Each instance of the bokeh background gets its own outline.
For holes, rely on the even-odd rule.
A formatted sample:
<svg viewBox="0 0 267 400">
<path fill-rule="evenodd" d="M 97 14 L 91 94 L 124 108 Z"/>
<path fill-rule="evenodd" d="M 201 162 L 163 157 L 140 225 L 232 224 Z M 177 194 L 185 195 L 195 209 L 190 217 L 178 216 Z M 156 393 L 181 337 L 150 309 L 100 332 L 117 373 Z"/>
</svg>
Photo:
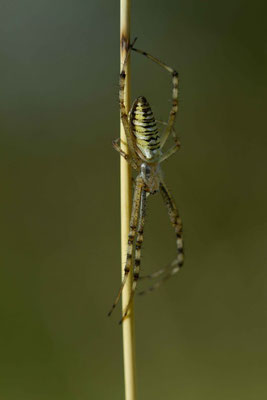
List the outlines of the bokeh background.
<svg viewBox="0 0 267 400">
<path fill-rule="evenodd" d="M 1 318 L 0 396 L 2 400 L 47 400 L 124 399 L 120 314 L 118 309 L 110 320 L 106 316 L 120 282 L 119 157 L 110 144 L 119 134 L 118 76 L 119 70 L 119 1 L 2 0 L 0 7 L 1 92 L 0 96 L 1 134 Z M 136 324 L 138 399 L 223 400 L 262 400 L 267 398 L 266 365 L 266 277 L 267 200 L 266 179 L 266 116 L 264 100 L 266 85 L 266 39 L 264 35 L 266 8 L 264 1 L 207 1 L 189 0 L 160 2 L 149 0 L 132 2 L 132 36 L 138 36 L 138 46 L 177 68 L 180 74 L 180 110 L 176 125 L 183 148 L 164 165 L 165 178 L 177 202 L 184 223 L 186 254 L 185 269 L 153 295 L 136 298 Z M 142 266 L 144 272 L 157 270 L 175 257 L 175 240 L 166 211 L 159 196 L 149 198 Z M 166 120 L 171 100 L 170 77 L 157 66 L 137 54 L 132 54 L 132 96 L 146 95 L 157 118 Z"/>
</svg>

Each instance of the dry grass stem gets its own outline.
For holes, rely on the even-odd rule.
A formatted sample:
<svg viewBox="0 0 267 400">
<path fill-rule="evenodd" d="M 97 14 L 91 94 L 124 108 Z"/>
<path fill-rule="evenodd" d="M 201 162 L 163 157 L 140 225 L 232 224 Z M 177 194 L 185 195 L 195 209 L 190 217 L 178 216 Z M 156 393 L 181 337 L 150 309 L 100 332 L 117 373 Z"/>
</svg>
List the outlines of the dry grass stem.
<svg viewBox="0 0 267 400">
<path fill-rule="evenodd" d="M 135 357 L 134 319 L 134 308 L 133 301 L 127 317 L 123 322 L 122 326 L 123 332 L 124 375 L 125 381 L 125 400 L 136 400 L 136 380 Z M 131 168 L 122 156 L 120 169 L 121 183 L 121 247 L 122 277 L 124 274 L 124 268 L 127 249 L 128 236 L 132 197 L 131 188 L 132 184 L 131 179 Z M 120 9 L 120 52 L 121 66 L 125 58 L 128 46 L 130 42 L 130 0 L 121 0 Z M 124 288 L 122 295 L 122 309 L 124 310 L 129 300 L 132 282 L 132 273 L 130 273 Z M 129 112 L 130 100 L 130 58 L 129 56 L 126 68 L 126 111 Z M 121 122 L 120 130 L 120 134 L 123 150 L 127 153 L 127 147 L 123 143 L 127 142 L 123 126 Z"/>
</svg>

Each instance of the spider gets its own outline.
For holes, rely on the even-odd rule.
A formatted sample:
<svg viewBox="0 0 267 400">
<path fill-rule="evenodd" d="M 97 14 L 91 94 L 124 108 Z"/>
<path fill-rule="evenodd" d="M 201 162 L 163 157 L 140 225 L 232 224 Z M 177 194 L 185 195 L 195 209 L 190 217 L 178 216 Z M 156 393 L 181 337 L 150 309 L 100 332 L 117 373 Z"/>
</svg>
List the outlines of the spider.
<svg viewBox="0 0 267 400">
<path fill-rule="evenodd" d="M 160 166 L 161 162 L 167 159 L 180 148 L 180 142 L 176 135 L 173 127 L 178 109 L 178 73 L 173 69 L 149 54 L 134 47 L 135 40 L 129 47 L 122 68 L 120 75 L 120 88 L 119 93 L 121 118 L 124 128 L 128 144 L 129 154 L 127 154 L 120 148 L 120 137 L 113 142 L 113 147 L 123 156 L 137 172 L 131 217 L 128 238 L 127 255 L 124 270 L 124 276 L 117 296 L 108 315 L 110 316 L 119 301 L 123 289 L 132 267 L 133 255 L 135 251 L 133 271 L 133 282 L 129 301 L 125 309 L 120 324 L 125 319 L 134 296 L 139 275 L 141 261 L 141 248 L 143 241 L 143 233 L 145 218 L 145 214 L 147 197 L 151 194 L 161 193 L 164 202 L 167 208 L 171 224 L 174 228 L 176 236 L 177 251 L 177 255 L 174 261 L 166 267 L 152 274 L 139 277 L 142 278 L 156 278 L 163 275 L 162 279 L 147 290 L 139 293 L 140 294 L 155 290 L 164 281 L 179 271 L 183 264 L 184 259 L 182 229 L 182 223 L 173 199 L 163 179 Z M 130 49 L 145 56 L 159 65 L 171 74 L 172 80 L 172 105 L 167 123 L 155 120 L 152 110 L 148 102 L 144 96 L 138 97 L 134 102 L 128 115 L 127 115 L 125 103 L 125 85 L 126 75 L 125 68 Z M 171 133 L 174 140 L 174 145 L 165 152 L 161 151 Z M 156 122 L 164 125 L 165 129 L 161 137 L 159 136 Z"/>
</svg>

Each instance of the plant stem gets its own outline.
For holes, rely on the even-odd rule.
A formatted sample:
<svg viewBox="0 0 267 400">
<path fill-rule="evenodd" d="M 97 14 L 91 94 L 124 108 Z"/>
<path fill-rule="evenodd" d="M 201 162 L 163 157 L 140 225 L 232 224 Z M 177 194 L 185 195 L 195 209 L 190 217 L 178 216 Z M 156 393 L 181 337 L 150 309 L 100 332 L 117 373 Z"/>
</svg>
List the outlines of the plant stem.
<svg viewBox="0 0 267 400">
<path fill-rule="evenodd" d="M 122 324 L 123 336 L 124 370 L 125 390 L 125 400 L 136 400 L 136 378 L 135 355 L 134 320 L 134 307 L 132 303 L 127 316 Z M 132 196 L 131 189 L 132 184 L 131 177 L 131 168 L 124 158 L 120 156 L 121 164 L 120 170 L 121 182 L 121 248 L 122 276 L 124 276 L 124 270 L 127 248 Z M 120 0 L 120 54 L 121 66 L 125 58 L 130 41 L 130 0 Z M 124 310 L 129 300 L 132 283 L 132 272 L 130 272 L 122 294 L 122 310 Z M 130 56 L 126 66 L 126 84 L 125 88 L 126 110 L 128 113 L 130 104 Z M 122 143 L 127 143 L 123 126 L 121 122 L 120 132 L 121 144 L 123 151 L 128 152 L 127 146 Z"/>
</svg>

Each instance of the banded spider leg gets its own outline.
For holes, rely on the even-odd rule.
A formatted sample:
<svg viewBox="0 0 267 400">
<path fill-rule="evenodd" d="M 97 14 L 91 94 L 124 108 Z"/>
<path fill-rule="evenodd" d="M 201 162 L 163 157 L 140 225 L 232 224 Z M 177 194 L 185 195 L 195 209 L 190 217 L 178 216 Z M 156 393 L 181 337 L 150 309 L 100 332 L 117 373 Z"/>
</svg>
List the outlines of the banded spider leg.
<svg viewBox="0 0 267 400">
<path fill-rule="evenodd" d="M 137 228 L 138 218 L 140 213 L 141 207 L 141 202 L 144 211 L 145 207 L 144 197 L 143 199 L 142 193 L 145 193 L 143 189 L 144 185 L 143 179 L 139 175 L 136 179 L 136 184 L 133 201 L 133 205 L 130 223 L 130 228 L 128 236 L 128 242 L 126 262 L 124 269 L 124 275 L 119 291 L 110 311 L 109 310 L 108 316 L 110 316 L 117 304 L 120 298 L 121 294 L 126 282 L 128 276 L 131 270 L 132 266 L 133 250 L 133 246 L 136 234 Z M 137 281 L 138 277 L 134 280 L 133 285 Z M 135 264 L 135 270 L 139 270 Z M 135 273 L 139 276 L 139 271 Z M 127 305 L 127 310 L 128 312 L 129 305 Z M 139 231 L 140 224 L 139 222 L 138 227 Z M 140 232 L 138 232 L 139 237 L 140 239 Z M 139 260 L 139 267 L 140 265 L 140 258 Z"/>
<path fill-rule="evenodd" d="M 147 289 L 139 292 L 138 294 L 141 295 L 151 292 L 159 288 L 162 283 L 178 272 L 183 265 L 184 260 L 183 239 L 183 235 L 182 222 L 178 212 L 177 208 L 171 195 L 168 189 L 162 180 L 160 186 L 160 191 L 164 202 L 167 208 L 169 216 L 171 223 L 174 228 L 176 236 L 177 254 L 176 258 L 169 264 L 165 267 L 153 273 L 144 276 L 140 276 L 140 279 L 157 278 L 165 274 L 160 280 L 153 285 Z"/>
</svg>

